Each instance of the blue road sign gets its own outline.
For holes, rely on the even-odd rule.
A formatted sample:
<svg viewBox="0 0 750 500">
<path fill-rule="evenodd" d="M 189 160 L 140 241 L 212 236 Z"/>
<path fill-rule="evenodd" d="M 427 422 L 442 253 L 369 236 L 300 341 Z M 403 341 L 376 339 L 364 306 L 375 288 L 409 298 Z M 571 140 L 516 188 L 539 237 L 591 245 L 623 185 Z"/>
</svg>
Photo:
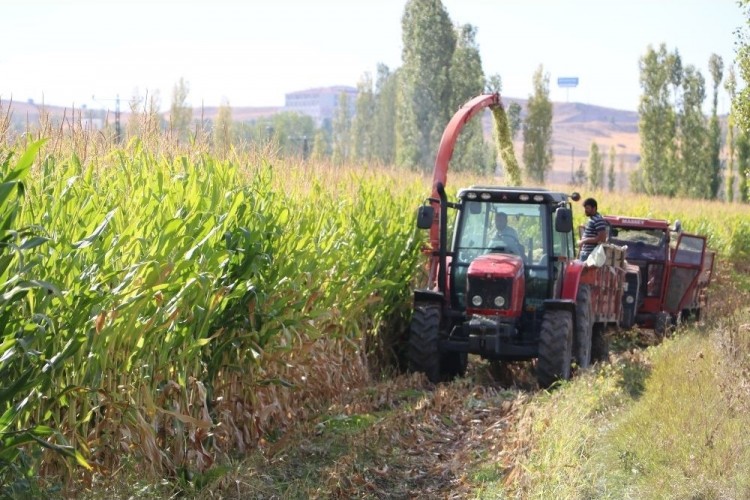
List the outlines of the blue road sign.
<svg viewBox="0 0 750 500">
<path fill-rule="evenodd" d="M 577 77 L 558 77 L 557 82 L 559 87 L 575 87 L 577 86 L 579 82 L 579 78 Z"/>
</svg>

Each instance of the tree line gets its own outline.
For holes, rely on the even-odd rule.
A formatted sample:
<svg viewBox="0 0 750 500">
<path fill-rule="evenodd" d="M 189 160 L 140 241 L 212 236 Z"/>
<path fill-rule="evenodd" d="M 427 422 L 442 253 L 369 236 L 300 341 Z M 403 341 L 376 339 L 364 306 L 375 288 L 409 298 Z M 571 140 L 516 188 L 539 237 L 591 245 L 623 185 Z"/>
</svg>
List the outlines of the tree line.
<svg viewBox="0 0 750 500">
<path fill-rule="evenodd" d="M 484 92 L 501 92 L 501 75 L 484 75 L 474 25 L 454 23 L 440 0 L 408 0 L 402 16 L 402 66 L 394 70 L 380 63 L 374 76 L 367 73 L 360 79 L 353 115 L 347 94 L 341 95 L 335 116 L 317 126 L 311 117 L 287 112 L 245 123 L 233 122 L 228 102 L 222 105 L 211 126 L 215 149 L 226 152 L 236 143 L 268 144 L 280 153 L 335 163 L 374 163 L 430 172 L 444 127 L 454 112 L 469 99 Z M 629 178 L 630 190 L 645 194 L 748 202 L 747 175 L 750 164 L 750 140 L 748 133 L 750 98 L 747 88 L 739 89 L 733 63 L 724 71 L 724 61 L 715 53 L 709 60 L 710 82 L 691 64 L 684 64 L 679 53 L 662 44 L 656 48 L 649 46 L 639 62 L 641 93 L 639 107 L 640 162 Z M 552 167 L 552 129 L 553 107 L 549 97 L 549 76 L 541 64 L 532 77 L 533 93 L 528 96 L 525 109 L 513 102 L 506 110 L 508 132 L 512 139 L 522 132 L 522 168 L 527 181 L 543 185 Z M 473 120 L 464 128 L 455 147 L 451 169 L 493 174 L 503 169 L 495 148 L 484 140 L 481 120 Z M 601 151 L 598 144 L 592 142 L 586 171 L 582 162 L 570 182 L 593 188 L 615 190 L 617 179 L 625 176 L 624 160 L 617 161 L 615 150 Z M 179 137 L 190 138 L 191 109 L 186 104 L 187 84 L 181 79 L 175 88 L 168 127 Z M 750 50 L 741 43 L 736 62 L 744 82 L 750 77 Z M 729 117 L 723 124 L 716 109 L 721 86 L 733 102 Z M 702 108 L 707 97 L 711 97 L 711 113 L 706 117 Z M 746 8 L 750 0 L 740 0 Z"/>
</svg>

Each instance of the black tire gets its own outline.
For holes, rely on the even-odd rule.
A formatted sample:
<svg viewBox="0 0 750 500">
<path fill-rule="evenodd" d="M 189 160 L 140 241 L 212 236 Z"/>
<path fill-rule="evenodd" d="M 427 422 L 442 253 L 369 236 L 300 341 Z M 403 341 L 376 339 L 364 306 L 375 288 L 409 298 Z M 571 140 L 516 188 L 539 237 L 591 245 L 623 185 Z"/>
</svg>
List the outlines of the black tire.
<svg viewBox="0 0 750 500">
<path fill-rule="evenodd" d="M 511 386 L 513 382 L 513 373 L 508 362 L 499 360 L 490 360 L 490 372 L 495 382 L 499 383 L 503 386 Z"/>
<path fill-rule="evenodd" d="M 630 329 L 636 324 L 636 313 L 639 306 L 638 279 L 638 274 L 629 273 L 626 277 L 627 288 L 627 292 L 623 294 L 622 301 L 622 319 L 619 326 L 626 331 Z"/>
<path fill-rule="evenodd" d="M 454 378 L 464 376 L 466 372 L 468 364 L 468 353 L 464 352 L 447 352 L 440 355 L 440 376 L 442 380 L 447 381 L 453 380 Z"/>
<path fill-rule="evenodd" d="M 654 331 L 656 335 L 659 339 L 663 339 L 670 331 L 672 327 L 670 314 L 662 311 L 655 314 L 654 323 Z"/>
<path fill-rule="evenodd" d="M 436 383 L 441 380 L 440 361 L 440 356 L 438 348 L 438 343 L 440 320 L 440 307 L 436 305 L 424 305 L 415 307 L 411 322 L 408 343 L 408 362 L 410 371 L 424 373 L 431 382 Z"/>
<path fill-rule="evenodd" d="M 592 354 L 592 315 L 591 292 L 589 285 L 582 285 L 578 292 L 576 304 L 575 332 L 574 343 L 574 353 L 577 364 L 581 369 L 585 369 L 590 366 Z"/>
<path fill-rule="evenodd" d="M 601 323 L 598 323 L 592 326 L 592 337 L 591 358 L 592 362 L 605 362 L 609 360 L 609 339 L 606 333 L 605 325 Z"/>
<path fill-rule="evenodd" d="M 561 310 L 550 310 L 545 312 L 543 319 L 540 333 L 539 350 L 537 364 L 537 381 L 541 387 L 547 388 L 559 380 L 566 380 L 570 378 L 571 370 L 573 339 L 573 319 L 571 311 Z"/>
</svg>

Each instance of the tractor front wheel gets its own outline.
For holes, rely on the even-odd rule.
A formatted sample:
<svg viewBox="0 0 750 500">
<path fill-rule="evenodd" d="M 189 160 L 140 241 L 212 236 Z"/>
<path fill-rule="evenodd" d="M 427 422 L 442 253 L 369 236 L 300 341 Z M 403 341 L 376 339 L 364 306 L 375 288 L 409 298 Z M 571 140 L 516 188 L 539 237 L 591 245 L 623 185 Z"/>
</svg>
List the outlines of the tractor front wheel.
<svg viewBox="0 0 750 500">
<path fill-rule="evenodd" d="M 573 319 L 571 311 L 563 310 L 547 310 L 544 315 L 541 327 L 537 365 L 537 379 L 540 386 L 546 388 L 559 380 L 565 380 L 570 379 L 573 342 Z"/>
<path fill-rule="evenodd" d="M 415 307 L 411 321 L 408 345 L 408 359 L 410 371 L 424 373 L 431 382 L 435 383 L 439 382 L 441 377 L 440 364 L 440 356 L 438 348 L 438 343 L 440 320 L 440 307 L 435 305 L 425 305 Z"/>
</svg>

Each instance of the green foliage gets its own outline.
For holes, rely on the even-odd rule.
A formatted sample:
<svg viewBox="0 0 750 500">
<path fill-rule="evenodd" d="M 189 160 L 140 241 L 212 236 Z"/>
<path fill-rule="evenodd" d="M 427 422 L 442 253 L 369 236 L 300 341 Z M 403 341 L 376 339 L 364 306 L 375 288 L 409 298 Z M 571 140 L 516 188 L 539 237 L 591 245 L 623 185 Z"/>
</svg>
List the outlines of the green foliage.
<svg viewBox="0 0 750 500">
<path fill-rule="evenodd" d="M 552 103 L 549 98 L 549 74 L 543 72 L 543 68 L 540 64 L 533 76 L 534 95 L 529 96 L 527 103 L 527 115 L 523 127 L 523 160 L 527 177 L 532 181 L 540 184 L 544 184 L 546 176 L 552 165 L 552 151 L 551 147 L 553 110 Z"/>
<path fill-rule="evenodd" d="M 500 74 L 493 74 L 488 77 L 486 82 L 485 89 L 485 93 L 501 93 L 502 89 L 502 78 Z"/>
<path fill-rule="evenodd" d="M 616 155 L 614 146 L 610 146 L 609 159 L 607 181 L 607 188 L 609 192 L 613 192 L 616 184 L 615 165 L 615 161 Z"/>
<path fill-rule="evenodd" d="M 522 110 L 521 106 L 516 102 L 512 102 L 508 107 L 507 112 L 508 126 L 510 134 L 510 139 L 515 139 L 518 132 L 521 128 L 522 124 L 521 114 Z"/>
<path fill-rule="evenodd" d="M 352 156 L 356 161 L 371 160 L 375 158 L 374 143 L 374 132 L 376 105 L 376 100 L 373 90 L 373 84 L 371 76 L 366 73 L 357 85 L 358 92 L 355 104 L 355 112 L 351 126 L 351 143 Z"/>
<path fill-rule="evenodd" d="M 349 96 L 343 91 L 339 96 L 335 115 L 332 124 L 332 150 L 333 148 L 332 159 L 335 164 L 341 164 L 350 160 L 352 145 L 352 120 L 350 111 Z"/>
<path fill-rule="evenodd" d="M 722 176 L 722 165 L 720 156 L 722 139 L 717 110 L 718 104 L 718 92 L 723 76 L 723 61 L 721 57 L 716 54 L 711 54 L 709 61 L 709 69 L 712 77 L 713 87 L 712 112 L 709 127 L 709 139 L 710 149 L 709 153 L 710 175 L 710 198 L 714 199 L 718 197 Z"/>
<path fill-rule="evenodd" d="M 398 84 L 399 72 L 391 72 L 386 65 L 379 64 L 377 74 L 377 79 L 375 83 L 376 103 L 376 109 L 374 115 L 373 136 L 373 148 L 375 157 L 379 159 L 383 165 L 394 165 L 396 154 L 396 127 Z"/>
<path fill-rule="evenodd" d="M 650 45 L 640 61 L 640 81 L 643 92 L 640 99 L 639 110 L 639 131 L 641 142 L 641 151 L 640 172 L 634 187 L 637 192 L 673 196 L 677 190 L 676 151 L 677 117 L 672 104 L 671 85 L 678 85 L 680 81 L 681 62 L 677 53 L 668 53 L 665 45 L 661 44 L 657 53 Z"/>
<path fill-rule="evenodd" d="M 750 138 L 747 131 L 741 130 L 736 139 L 737 167 L 738 177 L 738 189 L 740 201 L 744 203 L 748 202 L 749 196 L 747 179 L 750 174 Z"/>
<path fill-rule="evenodd" d="M 391 181 L 367 182 L 353 174 L 339 181 L 310 179 L 308 171 L 277 173 L 270 164 L 243 167 L 209 157 L 157 159 L 139 148 L 100 159 L 102 166 L 84 165 L 76 158 L 45 157 L 31 183 L 18 182 L 31 165 L 34 149 L 13 166 L 5 161 L 0 204 L 4 230 L 0 258 L 3 291 L 0 312 L 3 336 L 0 374 L 5 382 L 0 393 L 0 468 L 4 484 L 10 484 L 28 472 L 6 468 L 22 455 L 31 459 L 37 446 L 45 446 L 84 466 L 83 453 L 118 461 L 107 450 L 121 449 L 121 429 L 140 437 L 125 446 L 170 471 L 197 468 L 183 451 L 192 424 L 245 427 L 246 439 L 258 434 L 256 416 L 226 422 L 228 411 L 208 411 L 225 400 L 253 409 L 259 391 L 267 384 L 282 384 L 269 376 L 292 345 L 324 338 L 359 346 L 382 325 L 401 319 L 421 255 L 421 235 L 417 235 L 410 208 L 418 197 L 413 188 L 394 193 Z M 288 185 L 295 175 L 311 190 L 303 197 Z M 361 186 L 349 195 L 333 195 L 346 186 Z M 191 443 L 200 449 L 206 436 Z"/>
<path fill-rule="evenodd" d="M 598 145 L 594 142 L 591 143 L 589 155 L 589 184 L 591 189 L 602 189 L 604 185 L 604 164 Z"/>
<path fill-rule="evenodd" d="M 28 446 L 37 445 L 55 452 L 72 466 L 76 463 L 89 468 L 80 452 L 68 443 L 59 430 L 42 423 L 41 415 L 58 405 L 74 387 L 58 387 L 55 380 L 64 376 L 65 366 L 80 348 L 86 337 L 75 334 L 63 342 L 56 341 L 61 325 L 54 314 L 55 308 L 67 306 L 68 300 L 53 282 L 42 279 L 41 263 L 35 254 L 50 241 L 40 226 L 18 224 L 23 218 L 22 203 L 31 166 L 44 141 L 39 141 L 31 144 L 15 164 L 11 164 L 11 156 L 6 157 L 1 165 L 0 200 L 0 324 L 3 337 L 0 346 L 0 424 L 0 488 L 1 495 L 24 496 L 39 494 L 34 484 L 26 479 L 38 473 L 39 464 L 32 459 Z"/>
<path fill-rule="evenodd" d="M 189 84 L 181 77 L 179 81 L 173 88 L 173 92 L 170 110 L 170 128 L 176 135 L 178 139 L 186 140 L 190 132 L 190 128 L 192 120 L 192 108 L 187 101 L 189 94 Z"/>
<path fill-rule="evenodd" d="M 451 101 L 450 67 L 456 45 L 456 36 L 449 16 L 440 0 L 410 0 L 406 3 L 402 20 L 402 65 L 399 77 L 398 121 L 396 125 L 397 137 L 396 163 L 401 166 L 431 171 L 438 146 L 444 128 L 454 110 L 450 107 Z"/>
<path fill-rule="evenodd" d="M 750 0 L 738 0 L 739 5 L 744 8 L 745 18 L 745 28 L 737 31 L 738 41 L 738 47 L 736 53 L 736 61 L 739 67 L 739 71 L 741 79 L 746 82 L 750 82 L 750 45 L 748 42 L 748 32 L 747 28 L 750 23 Z M 740 130 L 750 130 L 750 86 L 745 86 L 734 98 L 732 104 L 732 113 L 736 120 L 736 124 Z"/>
<path fill-rule="evenodd" d="M 735 138 L 735 120 L 734 113 L 730 113 L 727 122 L 727 134 L 726 138 L 727 156 L 726 198 L 727 202 L 733 202 L 736 185 L 736 176 L 735 159 L 736 155 Z M 736 96 L 736 87 L 737 85 L 734 67 L 730 65 L 727 78 L 724 83 L 725 89 L 729 95 L 731 101 L 734 101 Z"/>
<path fill-rule="evenodd" d="M 451 63 L 449 74 L 452 92 L 451 109 L 457 109 L 472 98 L 482 93 L 485 80 L 478 46 L 476 42 L 476 28 L 471 25 L 464 25 L 457 28 L 457 42 Z M 451 162 L 451 168 L 457 171 L 472 171 L 477 173 L 492 172 L 494 168 L 494 163 L 491 152 L 484 142 L 481 120 L 472 120 L 465 124 L 456 142 Z"/>
<path fill-rule="evenodd" d="M 242 141 L 277 150 L 281 156 L 303 158 L 305 140 L 308 140 L 308 147 L 312 146 L 318 133 L 322 131 L 322 139 L 325 143 L 322 151 L 328 151 L 329 145 L 329 131 L 324 127 L 316 129 L 315 123 L 312 117 L 292 112 L 281 112 L 269 117 L 265 117 L 252 122 L 236 124 L 236 140 Z"/>
<path fill-rule="evenodd" d="M 691 64 L 684 68 L 681 84 L 683 89 L 681 105 L 678 115 L 679 128 L 677 136 L 679 156 L 677 167 L 678 176 L 673 183 L 673 188 L 679 196 L 693 198 L 712 198 L 713 184 L 718 182 L 718 178 L 712 170 L 710 154 L 709 131 L 702 109 L 703 102 L 705 98 L 705 82 L 703 76 Z M 718 120 L 714 125 L 718 127 Z M 718 183 L 716 188 L 718 192 Z"/>
<path fill-rule="evenodd" d="M 213 125 L 213 138 L 215 151 L 223 157 L 225 157 L 229 151 L 233 142 L 233 132 L 231 108 L 228 102 L 223 102 L 218 110 L 217 117 Z"/>
</svg>

